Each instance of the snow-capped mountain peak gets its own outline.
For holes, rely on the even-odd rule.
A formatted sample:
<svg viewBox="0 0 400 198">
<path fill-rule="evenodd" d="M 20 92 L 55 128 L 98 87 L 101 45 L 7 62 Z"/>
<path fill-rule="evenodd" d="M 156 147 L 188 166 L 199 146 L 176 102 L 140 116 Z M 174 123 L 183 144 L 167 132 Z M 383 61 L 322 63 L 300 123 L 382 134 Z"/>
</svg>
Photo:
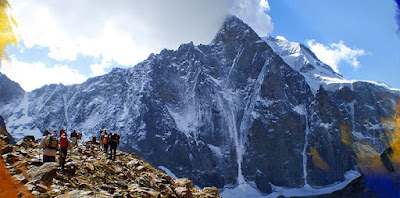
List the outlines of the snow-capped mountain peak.
<svg viewBox="0 0 400 198">
<path fill-rule="evenodd" d="M 345 80 L 342 76 L 334 71 L 329 65 L 327 65 L 319 60 L 312 51 L 302 44 L 294 42 L 289 41 L 282 36 L 278 36 L 275 38 L 271 36 L 263 38 L 274 51 L 277 54 L 282 57 L 285 62 L 295 70 L 299 72 L 304 76 L 312 91 L 315 95 L 321 85 L 325 85 L 324 82 L 325 77 L 330 79 Z"/>
</svg>

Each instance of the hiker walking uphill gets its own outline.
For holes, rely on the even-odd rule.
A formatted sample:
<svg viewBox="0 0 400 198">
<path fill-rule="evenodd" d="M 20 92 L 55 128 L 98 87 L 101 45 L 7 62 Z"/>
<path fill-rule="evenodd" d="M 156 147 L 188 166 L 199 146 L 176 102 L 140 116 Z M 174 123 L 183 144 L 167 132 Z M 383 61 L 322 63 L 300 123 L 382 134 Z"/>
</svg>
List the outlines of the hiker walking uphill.
<svg viewBox="0 0 400 198">
<path fill-rule="evenodd" d="M 67 139 L 67 135 L 65 132 L 61 134 L 60 143 L 60 165 L 62 170 L 64 171 L 64 165 L 65 165 L 68 152 L 68 148 L 69 149 L 71 148 L 71 144 L 69 140 Z"/>
<path fill-rule="evenodd" d="M 109 136 L 111 135 L 107 134 L 107 132 L 108 131 L 104 130 L 104 135 L 102 141 L 102 142 L 104 146 L 104 151 L 106 155 L 108 154 L 109 140 Z"/>
<path fill-rule="evenodd" d="M 120 136 L 118 134 L 114 133 L 111 137 L 109 142 L 110 146 L 110 160 L 111 158 L 114 162 L 115 161 L 116 155 L 116 148 L 118 147 L 119 143 Z"/>
<path fill-rule="evenodd" d="M 44 136 L 41 140 L 39 146 L 39 148 L 44 148 L 43 155 L 43 161 L 44 163 L 49 162 L 55 162 L 56 160 L 57 151 L 59 148 L 58 140 L 56 136 L 52 135 L 49 131 L 46 130 L 44 133 Z"/>
<path fill-rule="evenodd" d="M 100 134 L 99 138 L 100 142 L 100 147 L 103 151 L 104 147 L 103 140 L 105 134 L 103 129 L 100 129 Z"/>
<path fill-rule="evenodd" d="M 71 138 L 73 146 L 76 146 L 77 144 L 78 135 L 75 129 L 74 128 L 71 134 Z"/>
</svg>

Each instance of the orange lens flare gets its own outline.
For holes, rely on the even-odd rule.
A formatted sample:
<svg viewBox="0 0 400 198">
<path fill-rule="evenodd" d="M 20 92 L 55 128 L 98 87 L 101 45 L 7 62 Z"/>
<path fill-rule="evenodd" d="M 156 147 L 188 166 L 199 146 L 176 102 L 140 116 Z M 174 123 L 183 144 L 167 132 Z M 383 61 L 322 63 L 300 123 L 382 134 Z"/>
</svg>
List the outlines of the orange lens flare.
<svg viewBox="0 0 400 198">
<path fill-rule="evenodd" d="M 15 19 L 11 14 L 11 7 L 7 0 L 0 0 L 0 58 L 7 58 L 5 51 L 5 49 L 8 45 L 13 44 L 17 45 L 18 43 L 18 37 L 16 33 L 17 24 Z"/>
<path fill-rule="evenodd" d="M 323 170 L 325 170 L 329 169 L 329 167 L 327 163 L 325 161 L 319 154 L 317 150 L 318 149 L 312 148 L 310 148 L 310 150 L 312 157 L 312 161 L 315 166 Z"/>
</svg>

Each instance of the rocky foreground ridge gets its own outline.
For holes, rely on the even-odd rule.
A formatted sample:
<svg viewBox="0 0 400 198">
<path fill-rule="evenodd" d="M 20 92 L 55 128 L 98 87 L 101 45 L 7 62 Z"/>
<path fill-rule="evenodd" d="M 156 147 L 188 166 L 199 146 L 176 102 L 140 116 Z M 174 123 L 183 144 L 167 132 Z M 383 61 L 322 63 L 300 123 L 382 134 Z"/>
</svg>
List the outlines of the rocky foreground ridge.
<svg viewBox="0 0 400 198">
<path fill-rule="evenodd" d="M 26 137 L 15 145 L 10 145 L 10 139 L 4 135 L 0 135 L 0 156 L 15 179 L 24 184 L 30 193 L 36 197 L 58 197 L 62 198 L 73 197 L 186 197 L 220 197 L 217 188 L 213 187 L 207 187 L 202 190 L 195 188 L 192 181 L 185 179 L 175 179 L 154 168 L 148 163 L 139 158 L 135 153 L 130 154 L 118 151 L 116 161 L 109 160 L 106 155 L 101 152 L 97 144 L 79 142 L 69 155 L 65 167 L 65 171 L 61 173 L 58 163 L 45 163 L 41 162 L 42 155 L 37 143 L 32 138 Z M 26 197 L 30 196 L 20 192 L 19 196 Z"/>
</svg>

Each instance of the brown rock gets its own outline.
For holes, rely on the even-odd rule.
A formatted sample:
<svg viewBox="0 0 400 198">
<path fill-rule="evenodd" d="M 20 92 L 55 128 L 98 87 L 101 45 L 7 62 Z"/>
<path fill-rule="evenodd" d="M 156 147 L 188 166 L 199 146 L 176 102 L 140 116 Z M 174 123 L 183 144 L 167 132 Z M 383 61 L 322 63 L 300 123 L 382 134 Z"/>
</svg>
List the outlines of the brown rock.
<svg viewBox="0 0 400 198">
<path fill-rule="evenodd" d="M 13 146 L 9 145 L 8 145 L 4 146 L 4 147 L 0 149 L 0 154 L 3 155 L 9 153 L 13 151 Z"/>
<path fill-rule="evenodd" d="M 6 158 L 6 162 L 11 163 L 9 164 L 13 164 L 18 161 L 21 161 L 20 157 L 18 157 L 18 156 L 11 153 L 9 154 L 8 154 Z"/>
<path fill-rule="evenodd" d="M 115 187 L 109 186 L 107 185 L 103 185 L 100 187 L 103 191 L 104 190 L 111 194 L 115 194 L 114 193 L 116 189 Z"/>
<path fill-rule="evenodd" d="M 27 169 L 27 162 L 25 161 L 18 161 L 12 164 L 12 165 L 14 168 L 17 174 L 19 174 L 25 172 Z"/>
<path fill-rule="evenodd" d="M 94 171 L 94 166 L 92 164 L 85 162 L 87 163 L 84 163 L 85 168 L 91 171 Z"/>
<path fill-rule="evenodd" d="M 57 175 L 58 165 L 56 162 L 52 162 L 50 163 L 46 163 L 39 167 L 35 167 L 30 169 L 27 171 L 27 175 L 29 180 L 41 180 L 44 185 L 49 186 L 50 186 L 52 182 L 54 177 Z"/>
<path fill-rule="evenodd" d="M 179 198 L 192 198 L 193 196 L 191 192 L 188 188 L 184 187 L 178 187 L 174 189 L 176 190 L 175 191 Z"/>
<path fill-rule="evenodd" d="M 77 169 L 78 165 L 76 163 L 72 162 L 67 162 L 69 163 L 66 163 L 64 167 L 64 171 L 63 172 L 69 175 L 74 175 Z"/>
<path fill-rule="evenodd" d="M 94 197 L 95 193 L 91 191 L 79 190 L 74 190 L 72 191 L 71 191 L 65 194 L 60 196 L 59 198 L 67 198 L 84 197 Z"/>
<path fill-rule="evenodd" d="M 174 186 L 179 187 L 187 187 L 189 189 L 193 189 L 194 187 L 193 182 L 190 180 L 186 178 L 179 178 L 181 179 L 176 179 L 174 182 Z"/>
<path fill-rule="evenodd" d="M 93 189 L 91 186 L 91 185 L 84 183 L 81 184 L 77 187 L 80 189 L 90 190 L 94 190 Z"/>
<path fill-rule="evenodd" d="M 210 195 L 214 197 L 219 197 L 219 192 L 217 188 L 215 187 L 206 187 L 201 191 L 204 193 Z"/>
<path fill-rule="evenodd" d="M 24 184 L 25 184 L 29 181 L 24 177 L 26 176 L 20 175 L 14 175 L 13 177 L 18 181 Z"/>
<path fill-rule="evenodd" d="M 23 140 L 26 142 L 30 141 L 34 142 L 32 141 L 35 141 L 35 137 L 33 136 L 25 136 Z"/>
<path fill-rule="evenodd" d="M 138 161 L 135 157 L 134 159 L 128 162 L 127 165 L 127 166 L 131 168 L 136 166 L 139 165 L 139 159 Z"/>
<path fill-rule="evenodd" d="M 145 167 L 141 165 L 141 166 L 136 167 L 136 170 L 139 171 L 144 171 Z"/>
<path fill-rule="evenodd" d="M 40 192 L 44 193 L 48 191 L 48 187 L 42 184 L 37 184 L 36 186 L 36 190 Z"/>
<path fill-rule="evenodd" d="M 41 193 L 40 192 L 35 190 L 36 191 L 32 191 L 31 194 L 35 196 L 39 196 Z"/>
<path fill-rule="evenodd" d="M 0 138 L 3 142 L 4 141 L 5 144 L 10 144 L 11 139 L 9 137 L 2 134 L 0 134 Z"/>
</svg>

